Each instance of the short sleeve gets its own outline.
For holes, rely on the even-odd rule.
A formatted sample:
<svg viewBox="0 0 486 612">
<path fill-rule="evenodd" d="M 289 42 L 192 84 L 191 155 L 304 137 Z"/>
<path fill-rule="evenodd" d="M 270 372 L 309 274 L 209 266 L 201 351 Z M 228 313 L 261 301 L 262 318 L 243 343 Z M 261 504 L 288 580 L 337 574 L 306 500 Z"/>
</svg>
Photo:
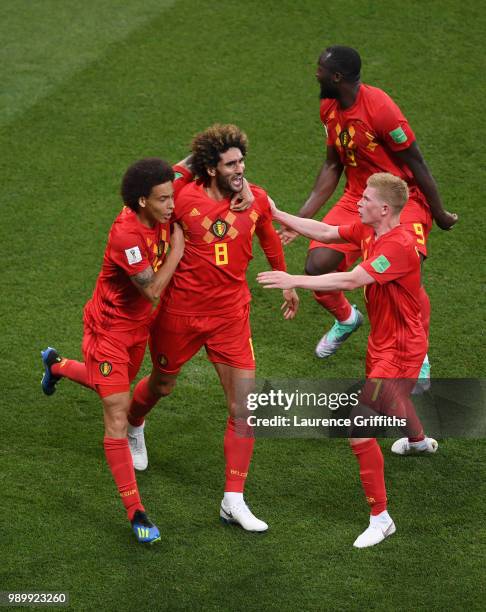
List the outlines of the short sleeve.
<svg viewBox="0 0 486 612">
<path fill-rule="evenodd" d="M 384 242 L 370 258 L 359 264 L 369 275 L 373 277 L 378 284 L 385 284 L 404 276 L 413 271 L 415 266 L 420 267 L 420 260 L 418 256 L 415 259 L 411 251 L 412 247 L 407 248 L 403 243 L 395 240 Z"/>
<path fill-rule="evenodd" d="M 405 117 L 398 106 L 392 99 L 387 96 L 382 106 L 377 109 L 375 114 L 376 120 L 374 128 L 379 137 L 388 147 L 391 151 L 398 151 L 406 149 L 415 141 L 415 135 Z"/>
<path fill-rule="evenodd" d="M 361 242 L 363 238 L 363 233 L 364 227 L 362 223 L 355 223 L 348 225 L 342 225 L 338 226 L 339 237 L 340 236 L 342 240 L 355 244 L 361 247 Z"/>
<path fill-rule="evenodd" d="M 127 233 L 122 235 L 120 234 L 110 235 L 109 256 L 112 262 L 119 267 L 131 277 L 145 270 L 150 265 L 145 246 L 140 236 L 136 233 Z"/>
</svg>

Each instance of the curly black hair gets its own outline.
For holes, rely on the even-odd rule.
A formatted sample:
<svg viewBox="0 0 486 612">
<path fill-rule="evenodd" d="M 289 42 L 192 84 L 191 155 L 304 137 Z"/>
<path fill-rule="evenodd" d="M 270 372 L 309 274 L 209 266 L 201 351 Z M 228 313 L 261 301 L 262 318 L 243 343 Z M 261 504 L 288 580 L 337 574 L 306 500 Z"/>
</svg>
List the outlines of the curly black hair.
<svg viewBox="0 0 486 612">
<path fill-rule="evenodd" d="M 131 165 L 124 174 L 121 185 L 121 196 L 124 203 L 126 205 L 136 212 L 139 210 L 139 198 L 149 196 L 154 186 L 168 182 L 173 181 L 175 176 L 171 166 L 168 162 L 158 158 L 146 158 L 138 161 Z"/>
<path fill-rule="evenodd" d="M 229 149 L 234 147 L 239 149 L 244 157 L 248 149 L 248 140 L 246 134 L 236 126 L 231 124 L 215 124 L 204 131 L 196 135 L 191 143 L 192 157 L 190 164 L 191 170 L 194 175 L 203 180 L 204 183 L 208 183 L 210 179 L 207 169 L 216 167 L 220 159 L 220 155 Z"/>
</svg>

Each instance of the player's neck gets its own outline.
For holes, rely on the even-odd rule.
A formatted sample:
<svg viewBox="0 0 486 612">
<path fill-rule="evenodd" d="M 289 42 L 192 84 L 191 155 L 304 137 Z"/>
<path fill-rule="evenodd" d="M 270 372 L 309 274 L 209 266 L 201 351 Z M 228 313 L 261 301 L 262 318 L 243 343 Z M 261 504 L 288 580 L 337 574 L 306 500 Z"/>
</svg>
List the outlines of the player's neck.
<svg viewBox="0 0 486 612">
<path fill-rule="evenodd" d="M 373 225 L 373 230 L 374 228 L 376 238 L 379 238 L 392 230 L 400 224 L 399 217 L 392 217 L 382 220 L 381 222 Z"/>
<path fill-rule="evenodd" d="M 360 82 L 352 84 L 346 85 L 346 87 L 341 90 L 338 100 L 339 104 L 342 109 L 347 109 L 351 107 L 355 102 L 358 95 L 361 83 Z"/>
<path fill-rule="evenodd" d="M 137 218 L 140 223 L 146 227 L 152 229 L 156 226 L 156 221 L 151 218 L 148 218 L 144 210 L 143 209 L 139 209 L 136 213 Z"/>
<path fill-rule="evenodd" d="M 219 188 L 215 180 L 214 180 L 208 185 L 204 186 L 204 189 L 209 198 L 219 202 L 230 197 L 231 193 L 226 193 Z"/>
</svg>

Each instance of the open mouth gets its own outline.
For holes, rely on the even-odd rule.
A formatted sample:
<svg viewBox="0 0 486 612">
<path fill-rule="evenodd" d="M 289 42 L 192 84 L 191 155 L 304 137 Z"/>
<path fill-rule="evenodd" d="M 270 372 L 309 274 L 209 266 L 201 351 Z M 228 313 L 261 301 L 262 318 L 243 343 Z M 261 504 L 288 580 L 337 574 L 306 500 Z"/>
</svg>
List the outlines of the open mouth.
<svg viewBox="0 0 486 612">
<path fill-rule="evenodd" d="M 243 184 L 243 178 L 244 177 L 240 176 L 232 179 L 232 185 L 237 188 L 241 188 Z"/>
</svg>

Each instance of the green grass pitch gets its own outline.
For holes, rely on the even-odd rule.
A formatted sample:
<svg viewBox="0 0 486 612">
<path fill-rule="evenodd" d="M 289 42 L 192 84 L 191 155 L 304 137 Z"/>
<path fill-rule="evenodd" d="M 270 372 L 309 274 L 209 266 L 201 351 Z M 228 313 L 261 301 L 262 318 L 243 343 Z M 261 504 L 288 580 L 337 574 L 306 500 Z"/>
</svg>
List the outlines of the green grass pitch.
<svg viewBox="0 0 486 612">
<path fill-rule="evenodd" d="M 323 132 L 318 119 L 318 88 L 313 74 L 320 49 L 337 42 L 359 48 L 363 59 L 363 80 L 389 91 L 408 117 L 449 210 L 460 213 L 460 222 L 450 235 L 434 228 L 424 278 L 432 300 L 431 360 L 435 377 L 482 377 L 485 363 L 484 204 L 484 39 L 486 20 L 480 3 L 352 0 L 345 2 L 251 0 L 216 2 L 205 0 L 3 0 L 0 27 L 1 259 L 1 433 L 0 590 L 68 590 L 73 610 L 484 610 L 485 443 L 481 440 L 445 440 L 435 457 L 405 460 L 390 456 L 390 441 L 383 441 L 391 511 L 399 529 L 394 537 L 372 550 L 356 551 L 351 544 L 368 521 L 355 461 L 344 440 L 262 440 L 257 444 L 246 492 L 253 508 L 272 528 L 263 538 L 224 527 L 217 520 L 223 481 L 222 435 L 226 416 L 222 391 L 210 364 L 201 353 L 183 371 L 176 392 L 153 411 L 147 429 L 151 468 L 137 479 L 148 511 L 162 530 L 162 543 L 149 549 L 135 544 L 103 457 L 101 408 L 96 395 L 65 381 L 50 400 L 41 394 L 39 350 L 51 343 L 68 356 L 81 357 L 82 311 L 98 273 L 108 229 L 120 206 L 118 184 L 126 166 L 139 157 L 158 155 L 175 162 L 185 156 L 192 134 L 216 121 L 238 123 L 250 136 L 247 177 L 266 188 L 284 210 L 297 211 L 309 191 L 323 156 Z M 281 320 L 279 295 L 256 287 L 255 273 L 267 267 L 258 247 L 248 275 L 253 292 L 252 326 L 260 376 L 355 378 L 363 375 L 366 327 L 348 342 L 337 357 L 324 363 L 313 358 L 313 344 L 330 322 L 309 296 L 301 292 L 301 311 L 294 323 Z M 301 239 L 287 249 L 290 272 L 301 271 L 307 245 Z"/>
</svg>

